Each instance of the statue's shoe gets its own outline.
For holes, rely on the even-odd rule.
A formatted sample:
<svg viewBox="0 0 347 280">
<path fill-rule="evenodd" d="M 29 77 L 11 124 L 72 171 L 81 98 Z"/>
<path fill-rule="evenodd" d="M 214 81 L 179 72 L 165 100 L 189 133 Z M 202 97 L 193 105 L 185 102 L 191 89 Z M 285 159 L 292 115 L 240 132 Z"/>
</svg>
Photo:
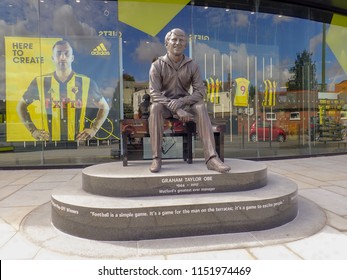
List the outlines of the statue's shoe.
<svg viewBox="0 0 347 280">
<path fill-rule="evenodd" d="M 154 158 L 152 161 L 151 168 L 150 166 L 150 171 L 153 173 L 159 172 L 161 168 L 161 158 Z"/>
<path fill-rule="evenodd" d="M 213 157 L 208 161 L 206 165 L 209 170 L 214 170 L 221 173 L 226 173 L 230 171 L 231 167 L 222 162 L 218 157 Z"/>
</svg>

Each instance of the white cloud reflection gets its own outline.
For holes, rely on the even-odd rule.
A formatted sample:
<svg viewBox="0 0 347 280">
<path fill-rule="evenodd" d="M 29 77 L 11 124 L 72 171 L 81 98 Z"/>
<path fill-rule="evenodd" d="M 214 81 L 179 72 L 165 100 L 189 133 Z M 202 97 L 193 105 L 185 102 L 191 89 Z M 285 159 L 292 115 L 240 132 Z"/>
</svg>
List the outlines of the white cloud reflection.
<svg viewBox="0 0 347 280">
<path fill-rule="evenodd" d="M 163 43 L 158 40 L 160 39 L 157 38 L 153 38 L 153 41 L 149 41 L 143 40 L 140 41 L 138 47 L 136 47 L 135 52 L 135 59 L 139 61 L 140 62 L 152 62 L 153 59 L 166 53 L 166 49 Z"/>
</svg>

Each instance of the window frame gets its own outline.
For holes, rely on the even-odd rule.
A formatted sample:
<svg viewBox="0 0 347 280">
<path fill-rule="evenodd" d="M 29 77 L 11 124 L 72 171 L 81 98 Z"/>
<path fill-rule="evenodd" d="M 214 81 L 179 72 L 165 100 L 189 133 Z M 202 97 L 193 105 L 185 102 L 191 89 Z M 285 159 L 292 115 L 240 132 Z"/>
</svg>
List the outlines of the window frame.
<svg viewBox="0 0 347 280">
<path fill-rule="evenodd" d="M 297 120 L 301 120 L 301 116 L 299 111 L 294 111 L 296 112 L 290 112 L 290 120 L 295 120 L 293 121 Z M 293 117 L 293 116 L 295 114 L 299 117 Z"/>
</svg>

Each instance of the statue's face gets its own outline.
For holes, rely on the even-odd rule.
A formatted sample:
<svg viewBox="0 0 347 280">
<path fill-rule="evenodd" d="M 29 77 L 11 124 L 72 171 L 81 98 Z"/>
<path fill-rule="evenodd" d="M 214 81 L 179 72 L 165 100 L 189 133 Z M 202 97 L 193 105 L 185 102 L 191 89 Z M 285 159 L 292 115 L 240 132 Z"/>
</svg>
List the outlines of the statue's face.
<svg viewBox="0 0 347 280">
<path fill-rule="evenodd" d="M 187 43 L 187 40 L 185 35 L 186 34 L 181 31 L 177 30 L 178 31 L 173 32 L 167 42 L 167 46 L 166 47 L 168 52 L 173 55 L 177 56 L 181 56 L 183 53 Z"/>
</svg>

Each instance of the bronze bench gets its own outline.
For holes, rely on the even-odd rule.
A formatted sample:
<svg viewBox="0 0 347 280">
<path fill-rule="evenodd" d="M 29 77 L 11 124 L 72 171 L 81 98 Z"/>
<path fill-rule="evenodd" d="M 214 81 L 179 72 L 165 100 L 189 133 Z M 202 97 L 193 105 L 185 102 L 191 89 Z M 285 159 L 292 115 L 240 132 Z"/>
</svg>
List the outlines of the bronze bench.
<svg viewBox="0 0 347 280">
<path fill-rule="evenodd" d="M 183 123 L 176 119 L 166 119 L 165 122 L 164 129 L 167 133 L 165 135 L 175 136 L 179 136 L 183 137 L 183 159 L 190 165 L 193 161 L 193 138 L 196 134 L 196 124 L 193 122 Z M 130 143 L 131 139 L 138 138 L 149 137 L 148 126 L 148 119 L 124 119 L 120 121 L 121 128 L 122 146 L 123 155 L 122 158 L 123 162 L 123 166 L 128 166 L 128 146 Z M 225 124 L 212 124 L 216 146 L 216 150 L 221 160 L 224 161 L 224 140 Z"/>
</svg>

